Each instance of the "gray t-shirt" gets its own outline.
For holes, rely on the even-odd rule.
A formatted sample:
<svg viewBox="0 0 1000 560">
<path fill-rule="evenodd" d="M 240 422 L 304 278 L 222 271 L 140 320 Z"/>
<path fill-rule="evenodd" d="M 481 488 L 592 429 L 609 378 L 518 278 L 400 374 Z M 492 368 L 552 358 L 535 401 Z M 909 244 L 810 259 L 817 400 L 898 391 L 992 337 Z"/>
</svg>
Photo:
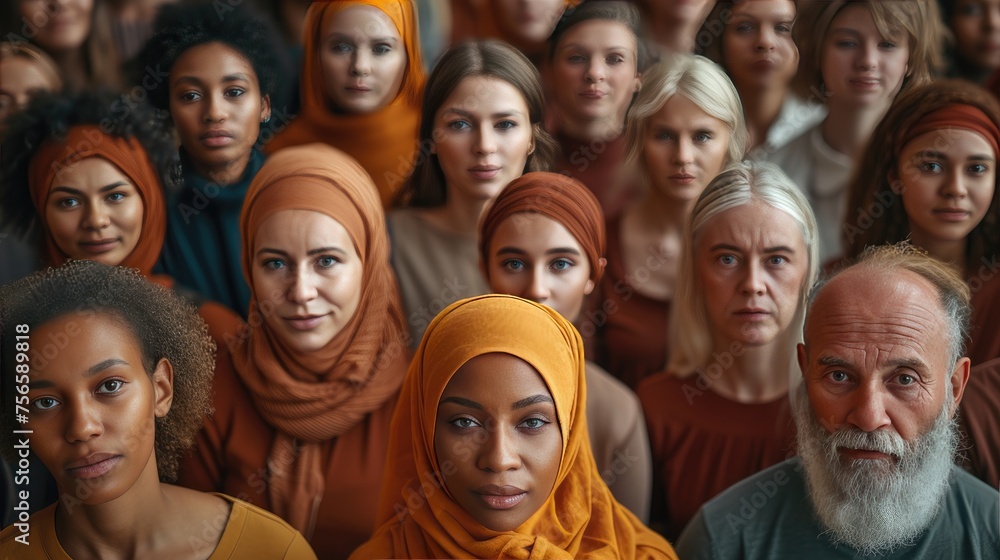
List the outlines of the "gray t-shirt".
<svg viewBox="0 0 1000 560">
<path fill-rule="evenodd" d="M 675 545 L 679 558 L 686 560 L 753 559 L 806 559 L 813 560 L 866 558 L 847 545 L 834 546 L 815 517 L 798 457 L 793 458 L 763 471 L 738 483 L 704 505 L 688 525 Z M 950 487 L 941 510 L 928 529 L 913 545 L 876 558 L 883 560 L 905 559 L 960 560 L 1000 559 L 1000 493 L 957 467 L 953 467 Z"/>
</svg>

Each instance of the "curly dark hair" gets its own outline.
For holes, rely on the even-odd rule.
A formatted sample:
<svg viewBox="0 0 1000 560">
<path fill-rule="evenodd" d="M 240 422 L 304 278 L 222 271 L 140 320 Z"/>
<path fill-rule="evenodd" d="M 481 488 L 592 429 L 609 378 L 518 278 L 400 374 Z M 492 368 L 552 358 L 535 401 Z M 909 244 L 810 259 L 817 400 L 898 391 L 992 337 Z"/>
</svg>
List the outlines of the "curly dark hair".
<svg viewBox="0 0 1000 560">
<path fill-rule="evenodd" d="M 69 261 L 63 266 L 42 271 L 0 288 L 0 345 L 5 351 L 0 367 L 0 379 L 5 395 L 14 395 L 15 371 L 14 347 L 17 325 L 28 325 L 29 333 L 50 321 L 70 313 L 105 314 L 114 317 L 133 333 L 141 348 L 144 369 L 151 375 L 160 359 L 167 359 L 173 367 L 173 400 L 169 413 L 155 421 L 155 448 L 159 477 L 164 482 L 175 481 L 181 454 L 192 445 L 206 415 L 211 412 L 210 399 L 216 346 L 209 335 L 207 326 L 190 303 L 170 290 L 148 281 L 135 270 L 122 267 L 110 267 L 94 261 Z M 13 398 L 4 399 L 0 408 L 4 426 L 14 426 Z M 13 450 L 12 443 L 8 439 L 2 442 L 4 451 Z M 10 430 L 5 429 L 0 439 L 12 437 Z"/>
<path fill-rule="evenodd" d="M 842 231 L 846 257 L 853 258 L 861 254 L 867 246 L 904 241 L 910 233 L 909 219 L 904 209 L 901 196 L 893 191 L 888 175 L 898 168 L 899 158 L 913 126 L 929 114 L 952 105 L 968 105 L 981 110 L 1000 128 L 1000 104 L 984 89 L 970 82 L 952 79 L 933 82 L 912 89 L 899 95 L 873 133 L 870 142 L 871 149 L 866 150 L 849 187 L 849 205 Z M 961 265 L 966 269 L 978 265 L 982 259 L 996 256 L 1000 250 L 1000 173 L 995 178 L 995 186 L 990 206 L 983 220 L 969 233 L 965 261 Z"/>
<path fill-rule="evenodd" d="M 163 6 L 158 13 L 154 26 L 154 35 L 148 40 L 139 56 L 141 71 L 169 72 L 179 57 L 190 48 L 208 43 L 219 42 L 232 48 L 243 56 L 251 65 L 257 77 L 262 96 L 273 95 L 277 84 L 281 44 L 278 33 L 268 21 L 260 17 L 248 7 L 224 7 L 230 11 L 217 10 L 216 2 L 193 4 L 168 4 Z M 142 83 L 141 76 L 134 80 L 148 90 L 150 100 L 157 109 L 169 111 L 169 80 L 152 80 L 156 83 Z"/>
<path fill-rule="evenodd" d="M 179 161 L 178 151 L 169 122 L 158 115 L 146 102 L 105 90 L 63 94 L 42 92 L 36 95 L 24 110 L 10 117 L 0 152 L 0 224 L 22 235 L 30 231 L 38 221 L 29 190 L 29 172 L 31 161 L 39 149 L 50 139 L 63 140 L 71 127 L 82 125 L 99 125 L 106 134 L 127 139 L 136 138 L 145 150 L 164 188 L 172 188 L 179 179 L 178 169 Z"/>
</svg>

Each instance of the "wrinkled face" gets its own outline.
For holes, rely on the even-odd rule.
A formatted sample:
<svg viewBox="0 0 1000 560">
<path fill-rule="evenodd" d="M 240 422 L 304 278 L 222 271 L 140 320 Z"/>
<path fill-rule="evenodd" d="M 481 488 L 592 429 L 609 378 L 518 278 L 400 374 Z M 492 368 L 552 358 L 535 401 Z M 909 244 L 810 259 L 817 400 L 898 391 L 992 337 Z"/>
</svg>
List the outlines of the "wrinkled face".
<svg viewBox="0 0 1000 560">
<path fill-rule="evenodd" d="M 172 371 L 167 360 L 161 360 L 152 374 L 146 373 L 138 340 L 119 318 L 105 313 L 69 313 L 31 330 L 31 339 L 39 341 L 67 340 L 56 352 L 48 352 L 40 345 L 35 345 L 28 386 L 30 442 L 31 448 L 55 479 L 60 491 L 88 505 L 102 504 L 123 496 L 141 480 L 158 482 L 154 449 L 154 420 L 169 412 L 172 396 Z"/>
<path fill-rule="evenodd" d="M 805 279 L 809 269 L 807 252 L 799 225 L 790 215 L 760 201 L 723 211 L 706 223 L 695 241 L 695 276 L 705 297 L 705 307 L 716 345 L 736 343 L 752 347 L 771 343 L 789 327 L 802 300 Z"/>
<path fill-rule="evenodd" d="M 566 0 L 494 0 L 493 5 L 493 14 L 496 18 L 497 25 L 507 34 L 525 43 L 543 43 L 548 39 L 566 8 Z"/>
<path fill-rule="evenodd" d="M 250 62 L 236 50 L 221 43 L 214 42 L 191 47 L 178 57 L 169 74 L 170 111 L 183 147 L 200 175 L 212 179 L 212 171 L 225 170 L 231 165 L 238 162 L 245 166 L 259 133 L 260 122 L 270 116 L 270 99 L 262 95 L 258 78 Z"/>
<path fill-rule="evenodd" d="M 20 0 L 19 4 L 22 23 L 35 33 L 32 40 L 48 52 L 53 54 L 80 48 L 91 32 L 91 18 L 94 7 L 94 0 L 67 0 L 57 1 Z"/>
<path fill-rule="evenodd" d="M 135 248 L 141 236 L 144 205 L 136 187 L 120 169 L 103 158 L 91 157 L 67 165 L 56 174 L 44 209 L 48 230 L 60 251 L 69 258 L 96 261 L 111 266 L 118 266 Z"/>
<path fill-rule="evenodd" d="M 831 98 L 852 105 L 864 105 L 872 103 L 886 103 L 895 97 L 901 86 L 908 68 L 909 44 L 905 32 L 899 31 L 884 37 L 877 27 L 868 9 L 862 4 L 847 4 L 831 22 L 823 49 L 821 65 L 824 87 Z"/>
<path fill-rule="evenodd" d="M 471 200 L 492 200 L 511 181 L 522 175 L 529 155 L 534 149 L 533 132 L 529 109 L 521 92 L 509 82 L 490 77 L 479 76 L 462 79 L 435 114 L 432 153 L 436 155 L 444 175 L 449 198 L 456 196 Z"/>
<path fill-rule="evenodd" d="M 11 115 L 23 109 L 32 96 L 40 92 L 53 90 L 54 86 L 36 62 L 24 56 L 11 56 L 0 60 L 0 128 L 5 126 L 4 121 Z"/>
<path fill-rule="evenodd" d="M 926 133 L 910 141 L 900 153 L 898 171 L 903 205 L 909 220 L 911 234 L 914 242 L 923 247 L 930 247 L 935 243 L 963 241 L 985 217 L 995 193 L 996 179 L 996 155 L 985 138 L 973 131 L 958 129 L 943 129 Z"/>
<path fill-rule="evenodd" d="M 354 316 L 360 303 L 363 263 L 348 232 L 338 221 L 322 213 L 304 210 L 285 210 L 274 213 L 260 225 L 255 237 L 252 270 L 252 282 L 254 294 L 263 313 L 267 327 L 288 346 L 300 352 L 312 352 L 323 348 L 336 337 Z"/>
<path fill-rule="evenodd" d="M 1000 67 L 1000 0 L 957 0 L 950 24 L 955 36 L 955 47 L 964 58 L 980 68 L 993 70 Z"/>
<path fill-rule="evenodd" d="M 643 148 L 643 157 L 651 188 L 663 196 L 683 202 L 693 202 L 721 170 L 727 156 L 731 134 L 727 125 L 722 121 L 707 114 L 696 104 L 682 94 L 675 94 L 666 101 L 661 109 L 648 120 Z"/>
<path fill-rule="evenodd" d="M 732 16 L 723 33 L 723 65 L 739 91 L 763 89 L 786 88 L 796 73 L 799 58 L 798 50 L 791 37 L 791 31 L 796 15 L 795 4 L 790 0 L 756 0 L 733 3 Z"/>
<path fill-rule="evenodd" d="M 579 315 L 585 296 L 593 291 L 594 283 L 590 278 L 590 267 L 586 254 L 574 236 L 559 222 L 542 214 L 532 213 L 520 213 L 508 218 L 498 226 L 490 242 L 488 265 L 491 290 L 497 293 L 511 294 L 549 306 L 571 321 Z"/>
<path fill-rule="evenodd" d="M 546 501 L 556 482 L 562 454 L 562 437 L 553 399 L 542 377 L 526 362 L 508 354 L 493 353 L 473 357 L 455 373 L 442 394 L 437 413 L 434 437 L 435 452 L 442 471 L 448 470 L 443 465 L 454 466 L 454 474 L 445 479 L 446 488 L 455 501 L 479 523 L 493 531 L 512 531 L 529 519 Z"/>
<path fill-rule="evenodd" d="M 325 92 L 331 107 L 337 112 L 357 114 L 370 113 L 388 105 L 395 99 L 401 87 L 408 59 L 405 46 L 395 25 L 385 13 L 375 7 L 359 5 L 347 8 L 338 13 L 323 32 L 323 37 L 319 46 L 319 57 L 323 72 Z"/>
<path fill-rule="evenodd" d="M 605 120 L 624 122 L 624 116 L 635 93 L 639 90 L 640 82 L 637 66 L 637 39 L 630 29 L 621 23 L 595 19 L 579 23 L 564 33 L 560 38 L 552 59 L 553 94 L 560 111 L 569 119 L 583 122 Z"/>
</svg>

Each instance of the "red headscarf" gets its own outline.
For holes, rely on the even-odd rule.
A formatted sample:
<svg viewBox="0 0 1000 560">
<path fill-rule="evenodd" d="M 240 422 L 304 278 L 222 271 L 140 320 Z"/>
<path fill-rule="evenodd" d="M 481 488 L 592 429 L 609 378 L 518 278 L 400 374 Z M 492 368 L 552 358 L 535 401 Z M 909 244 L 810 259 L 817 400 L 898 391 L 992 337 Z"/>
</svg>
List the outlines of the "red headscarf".
<svg viewBox="0 0 1000 560">
<path fill-rule="evenodd" d="M 944 129 L 960 129 L 972 131 L 982 136 L 992 147 L 994 156 L 1000 156 L 1000 130 L 995 122 L 991 119 L 980 109 L 971 105 L 955 104 L 944 107 L 924 116 L 911 127 L 902 143 L 904 146 L 917 137 L 929 132 Z"/>
</svg>

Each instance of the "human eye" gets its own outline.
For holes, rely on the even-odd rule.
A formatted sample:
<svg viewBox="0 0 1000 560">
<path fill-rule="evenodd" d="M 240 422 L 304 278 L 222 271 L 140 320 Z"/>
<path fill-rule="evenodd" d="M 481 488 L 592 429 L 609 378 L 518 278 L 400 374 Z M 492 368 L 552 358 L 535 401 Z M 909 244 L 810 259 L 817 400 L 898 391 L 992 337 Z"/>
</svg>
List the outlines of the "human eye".
<svg viewBox="0 0 1000 560">
<path fill-rule="evenodd" d="M 375 45 L 372 49 L 373 53 L 380 55 L 384 55 L 389 53 L 392 49 L 389 44 L 381 43 Z"/>
<path fill-rule="evenodd" d="M 747 22 L 743 22 L 736 26 L 736 31 L 740 33 L 747 33 L 753 31 L 755 27 L 751 23 Z"/>
<path fill-rule="evenodd" d="M 719 263 L 725 266 L 730 266 L 736 264 L 737 260 L 735 256 L 730 254 L 724 254 L 717 257 Z"/>
<path fill-rule="evenodd" d="M 768 258 L 768 263 L 775 266 L 779 266 L 788 263 L 788 259 L 783 256 L 775 255 L 777 256 L 772 256 Z"/>
<path fill-rule="evenodd" d="M 271 270 L 279 270 L 285 268 L 286 264 L 280 259 L 269 259 L 262 262 L 262 266 L 266 269 Z"/>
<path fill-rule="evenodd" d="M 30 403 L 32 407 L 39 411 L 52 409 L 60 403 L 57 400 L 51 397 L 40 397 L 35 399 Z"/>
<path fill-rule="evenodd" d="M 977 17 L 981 15 L 983 11 L 979 3 L 975 2 L 965 2 L 959 7 L 958 12 L 959 14 L 966 17 Z"/>
<path fill-rule="evenodd" d="M 666 131 L 660 131 L 655 134 L 655 139 L 662 141 L 669 141 L 675 138 L 674 137 L 673 133 Z"/>
<path fill-rule="evenodd" d="M 944 170 L 940 163 L 933 161 L 924 161 L 918 165 L 918 169 L 926 173 L 939 173 Z"/>
<path fill-rule="evenodd" d="M 838 48 L 845 49 L 852 48 L 858 45 L 858 42 L 852 39 L 840 39 L 835 42 L 835 44 Z"/>
<path fill-rule="evenodd" d="M 614 54 L 606 57 L 606 62 L 610 65 L 617 65 L 625 62 L 625 57 L 620 54 Z"/>
<path fill-rule="evenodd" d="M 529 417 L 520 423 L 519 427 L 526 429 L 530 431 L 535 431 L 539 430 L 543 428 L 551 422 L 543 418 L 539 417 Z"/>
<path fill-rule="evenodd" d="M 192 102 L 198 100 L 202 96 L 197 92 L 191 91 L 187 91 L 179 94 L 179 99 L 186 102 Z"/>
<path fill-rule="evenodd" d="M 977 175 L 981 175 L 986 173 L 989 169 L 987 165 L 983 164 L 974 164 L 968 167 L 969 173 Z"/>
<path fill-rule="evenodd" d="M 574 264 L 570 259 L 560 258 L 553 261 L 550 266 L 554 271 L 561 272 L 566 271 L 572 268 Z"/>
<path fill-rule="evenodd" d="M 693 138 L 695 142 L 700 143 L 705 143 L 711 140 L 712 136 L 707 133 L 702 132 L 700 133 L 696 133 Z"/>
<path fill-rule="evenodd" d="M 522 260 L 518 259 L 507 259 L 500 264 L 506 270 L 512 272 L 518 272 L 523 270 L 527 267 Z"/>
<path fill-rule="evenodd" d="M 236 87 L 232 87 L 227 89 L 224 94 L 229 97 L 239 97 L 246 93 L 246 89 Z"/>
<path fill-rule="evenodd" d="M 479 425 L 474 419 L 467 417 L 461 417 L 451 420 L 449 423 L 460 430 L 467 430 L 475 427 Z"/>
<path fill-rule="evenodd" d="M 67 209 L 76 207 L 80 205 L 80 201 L 76 198 L 70 197 L 58 199 L 57 204 L 60 208 Z"/>
<path fill-rule="evenodd" d="M 118 393 L 125 384 L 123 380 L 115 378 L 116 379 L 109 379 L 102 382 L 98 387 L 97 393 L 109 395 Z"/>
<path fill-rule="evenodd" d="M 495 126 L 502 130 L 509 130 L 514 128 L 518 126 L 515 121 L 507 120 L 498 122 Z"/>
<path fill-rule="evenodd" d="M 127 197 L 126 193 L 120 192 L 113 192 L 108 194 L 106 198 L 109 202 L 120 202 Z"/>
<path fill-rule="evenodd" d="M 835 383 L 841 384 L 846 383 L 850 378 L 846 372 L 839 370 L 829 372 L 826 377 L 831 381 Z"/>
<path fill-rule="evenodd" d="M 893 41 L 887 40 L 882 40 L 878 45 L 880 49 L 887 50 L 891 50 L 897 48 L 897 43 Z"/>
<path fill-rule="evenodd" d="M 917 378 L 913 375 L 905 373 L 901 373 L 894 378 L 894 381 L 899 385 L 906 387 L 914 385 L 917 383 Z"/>
<path fill-rule="evenodd" d="M 328 255 L 324 255 L 319 257 L 316 262 L 319 267 L 326 269 L 330 268 L 336 265 L 340 260 L 334 257 Z"/>
<path fill-rule="evenodd" d="M 471 126 L 470 123 L 464 120 L 455 120 L 448 123 L 447 124 L 448 127 L 454 130 L 464 130 L 472 127 Z"/>
<path fill-rule="evenodd" d="M 571 54 L 567 57 L 567 61 L 574 64 L 582 63 L 586 62 L 587 58 L 580 54 Z"/>
<path fill-rule="evenodd" d="M 330 47 L 331 52 L 335 54 L 344 54 L 352 52 L 353 48 L 352 46 L 346 43 L 340 42 L 332 43 Z"/>
<path fill-rule="evenodd" d="M 791 25 L 785 24 L 777 24 L 774 29 L 780 34 L 790 34 L 792 29 Z"/>
</svg>

